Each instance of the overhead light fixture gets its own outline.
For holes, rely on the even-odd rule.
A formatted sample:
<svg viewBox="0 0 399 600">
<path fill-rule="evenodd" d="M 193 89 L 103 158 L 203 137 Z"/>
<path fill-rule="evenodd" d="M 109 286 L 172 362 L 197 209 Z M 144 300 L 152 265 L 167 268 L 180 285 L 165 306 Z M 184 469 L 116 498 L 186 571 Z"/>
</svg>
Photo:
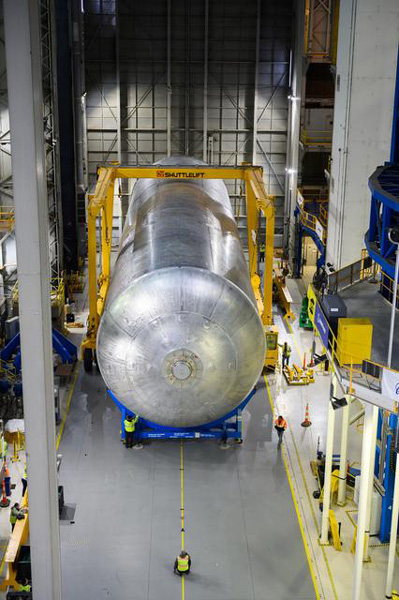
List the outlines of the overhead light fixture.
<svg viewBox="0 0 399 600">
<path fill-rule="evenodd" d="M 341 398 L 337 398 L 333 396 L 331 398 L 331 404 L 334 410 L 336 410 L 344 407 L 348 405 L 348 402 L 346 398 L 345 397 Z"/>
<path fill-rule="evenodd" d="M 287 174 L 291 175 L 296 173 L 297 171 L 296 169 L 290 168 L 285 168 L 285 170 L 287 173 Z"/>
</svg>

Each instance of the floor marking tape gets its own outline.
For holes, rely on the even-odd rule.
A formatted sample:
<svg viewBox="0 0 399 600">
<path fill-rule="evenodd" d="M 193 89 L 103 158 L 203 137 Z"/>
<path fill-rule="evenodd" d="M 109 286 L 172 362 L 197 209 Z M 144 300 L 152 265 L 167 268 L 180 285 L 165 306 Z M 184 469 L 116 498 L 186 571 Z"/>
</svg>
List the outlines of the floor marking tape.
<svg viewBox="0 0 399 600">
<path fill-rule="evenodd" d="M 296 513 L 300 530 L 305 551 L 313 584 L 315 589 L 316 595 L 317 600 L 320 600 L 320 595 L 309 551 L 307 541 L 305 536 L 303 523 L 300 515 L 299 510 L 292 483 L 291 477 L 289 471 L 284 448 L 282 448 L 282 454 L 285 468 L 290 489 Z M 266 376 L 264 376 L 266 387 L 270 405 L 274 415 L 274 406 L 269 385 Z"/>
<path fill-rule="evenodd" d="M 181 529 L 181 550 L 184 550 L 185 536 L 185 531 L 184 508 L 184 458 L 183 445 L 183 441 L 181 438 L 180 443 L 180 497 Z M 182 600 L 184 600 L 185 596 L 185 578 L 183 574 L 181 577 L 181 596 Z"/>
<path fill-rule="evenodd" d="M 72 387 L 70 391 L 65 412 L 61 425 L 57 438 L 56 445 L 56 449 L 58 452 L 58 450 L 65 425 L 71 402 L 72 397 L 75 387 L 77 379 L 80 369 L 80 362 L 79 362 L 76 367 L 74 379 Z"/>
<path fill-rule="evenodd" d="M 290 332 L 293 336 L 293 341 L 298 354 L 300 360 L 302 358 L 304 353 L 302 352 L 300 347 L 296 339 L 295 333 L 287 319 L 287 325 Z"/>
</svg>

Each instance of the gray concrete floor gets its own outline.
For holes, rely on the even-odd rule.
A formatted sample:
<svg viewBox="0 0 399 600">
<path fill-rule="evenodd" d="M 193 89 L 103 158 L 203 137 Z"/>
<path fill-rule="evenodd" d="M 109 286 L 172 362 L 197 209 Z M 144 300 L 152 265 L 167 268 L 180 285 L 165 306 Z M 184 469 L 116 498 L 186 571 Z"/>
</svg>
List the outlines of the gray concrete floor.
<svg viewBox="0 0 399 600">
<path fill-rule="evenodd" d="M 379 284 L 374 284 L 366 281 L 344 291 L 340 294 L 346 303 L 348 312 L 347 316 L 352 318 L 359 317 L 369 317 L 373 324 L 373 335 L 372 360 L 382 364 L 387 364 L 388 344 L 390 327 L 391 305 L 379 292 Z M 392 360 L 392 368 L 399 369 L 399 312 L 396 310 L 395 330 Z"/>
<path fill-rule="evenodd" d="M 106 398 L 104 385 L 100 374 L 87 375 L 82 372 L 78 378 L 60 449 L 63 455 L 60 476 L 71 518 L 61 525 L 63 600 L 92 599 L 176 600 L 181 597 L 181 581 L 172 571 L 174 558 L 180 549 L 180 443 L 171 441 L 153 442 L 141 450 L 127 450 L 119 443 L 120 413 Z M 184 442 L 186 547 L 192 555 L 193 569 L 185 584 L 185 600 L 287 600 L 294 597 L 298 600 L 313 600 L 315 595 L 281 453 L 277 452 L 271 412 L 263 380 L 243 415 L 245 442 L 224 452 L 212 441 L 188 441 Z"/>
</svg>

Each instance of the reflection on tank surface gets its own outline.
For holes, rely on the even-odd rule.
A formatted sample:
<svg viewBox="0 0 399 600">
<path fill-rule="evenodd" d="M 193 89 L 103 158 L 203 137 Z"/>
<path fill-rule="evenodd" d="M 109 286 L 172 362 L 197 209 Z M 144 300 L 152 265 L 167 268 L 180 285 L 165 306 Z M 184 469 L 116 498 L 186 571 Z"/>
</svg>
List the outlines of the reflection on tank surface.
<svg viewBox="0 0 399 600">
<path fill-rule="evenodd" d="M 99 367 L 106 383 L 122 403 L 145 419 L 167 426 L 179 427 L 196 426 L 218 419 L 236 407 L 252 389 L 258 378 L 263 365 L 265 348 L 263 327 L 259 318 L 239 237 L 225 185 L 219 180 L 193 180 L 141 179 L 134 187 L 119 252 L 98 334 L 97 353 Z M 199 161 L 185 157 L 166 158 L 158 164 L 173 165 L 200 165 Z"/>
</svg>

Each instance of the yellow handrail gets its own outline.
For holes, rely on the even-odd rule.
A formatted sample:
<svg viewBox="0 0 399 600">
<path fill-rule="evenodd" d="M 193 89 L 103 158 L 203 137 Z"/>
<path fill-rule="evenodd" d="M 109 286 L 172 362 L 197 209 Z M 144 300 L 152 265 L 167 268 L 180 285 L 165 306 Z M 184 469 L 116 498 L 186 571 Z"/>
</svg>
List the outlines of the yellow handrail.
<svg viewBox="0 0 399 600">
<path fill-rule="evenodd" d="M 0 230 L 12 230 L 15 224 L 15 214 L 13 206 L 0 206 Z"/>
<path fill-rule="evenodd" d="M 51 278 L 50 283 L 50 296 L 52 304 L 57 303 L 61 304 L 65 303 L 65 294 L 64 281 L 62 277 L 58 278 Z M 18 302 L 18 280 L 13 287 L 11 293 L 12 298 L 14 302 Z"/>
<path fill-rule="evenodd" d="M 354 381 L 354 376 L 359 376 L 360 374 L 363 378 L 366 375 L 361 368 L 364 358 L 361 356 L 348 352 L 347 348 L 345 348 L 345 355 L 348 356 L 348 362 L 339 366 L 347 371 L 351 388 Z M 329 350 L 331 354 L 331 367 L 333 372 L 335 372 L 334 359 L 338 359 L 338 357 L 344 355 L 344 350 L 338 343 L 338 341 L 327 320 L 325 321 L 329 331 L 328 340 L 328 346 L 327 350 Z M 399 371 L 381 363 L 369 359 L 366 361 L 382 369 L 389 370 L 396 373 L 399 373 Z M 309 284 L 312 294 L 316 298 L 316 302 L 319 302 L 311 284 Z M 376 378 L 371 375 L 367 374 L 368 377 Z M 314 313 L 316 309 L 314 306 Z"/>
<path fill-rule="evenodd" d="M 327 233 L 326 227 L 322 224 L 320 220 L 314 215 L 305 211 L 304 209 L 300 207 L 300 220 L 303 225 L 309 229 L 315 232 L 320 238 L 324 245 L 326 243 Z M 322 234 L 320 237 L 320 232 Z"/>
<path fill-rule="evenodd" d="M 332 130 L 307 130 L 306 128 L 302 128 L 301 136 L 301 140 L 304 145 L 323 145 L 330 146 L 332 142 Z"/>
</svg>

